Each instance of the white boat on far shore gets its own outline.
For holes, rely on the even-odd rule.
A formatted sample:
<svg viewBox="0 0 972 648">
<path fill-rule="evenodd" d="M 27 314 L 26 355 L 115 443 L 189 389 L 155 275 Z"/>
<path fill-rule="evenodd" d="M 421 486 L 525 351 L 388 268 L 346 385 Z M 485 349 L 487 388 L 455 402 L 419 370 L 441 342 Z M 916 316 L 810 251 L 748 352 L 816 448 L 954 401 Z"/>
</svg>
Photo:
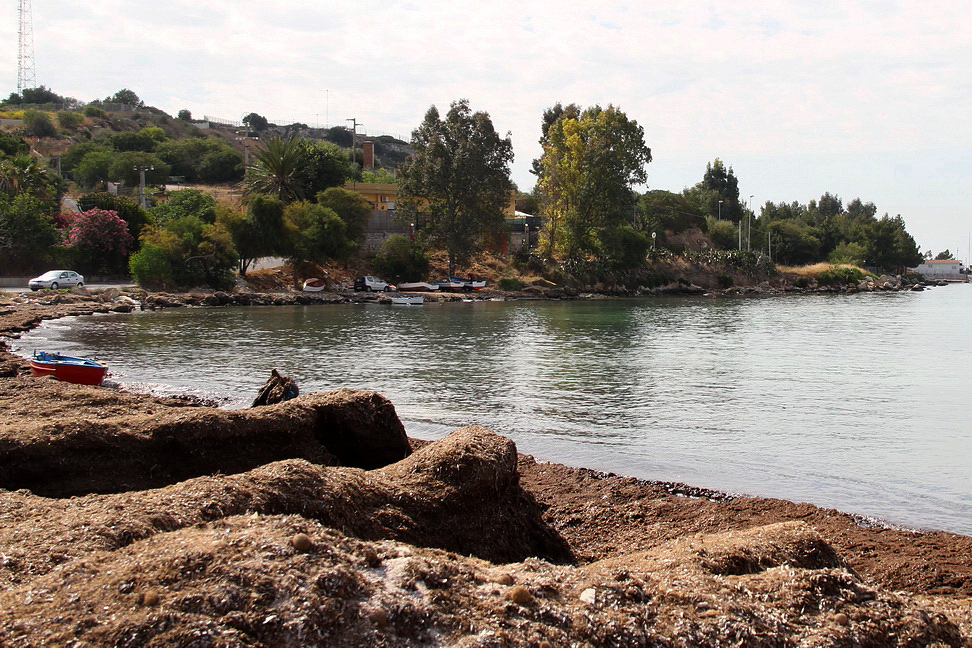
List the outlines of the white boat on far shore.
<svg viewBox="0 0 972 648">
<path fill-rule="evenodd" d="M 404 305 L 420 305 L 424 303 L 424 297 L 420 295 L 415 295 L 411 296 L 396 296 L 390 297 L 391 304 Z"/>
<path fill-rule="evenodd" d="M 439 285 L 426 282 L 407 282 L 398 284 L 398 289 L 401 291 L 435 291 L 439 289 Z"/>
</svg>

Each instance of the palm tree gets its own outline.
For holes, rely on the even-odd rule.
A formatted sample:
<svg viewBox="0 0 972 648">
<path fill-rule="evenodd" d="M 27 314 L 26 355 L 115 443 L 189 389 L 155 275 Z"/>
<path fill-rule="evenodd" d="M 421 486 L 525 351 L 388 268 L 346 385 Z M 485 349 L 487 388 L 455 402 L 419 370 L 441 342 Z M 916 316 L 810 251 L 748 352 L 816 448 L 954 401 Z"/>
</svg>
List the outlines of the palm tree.
<svg viewBox="0 0 972 648">
<path fill-rule="evenodd" d="M 245 192 L 249 194 L 258 193 L 274 195 L 286 203 L 304 199 L 306 178 L 305 169 L 307 162 L 306 150 L 299 138 L 274 136 L 266 140 L 266 148 L 255 155 L 256 161 L 247 168 L 245 178 Z"/>
</svg>

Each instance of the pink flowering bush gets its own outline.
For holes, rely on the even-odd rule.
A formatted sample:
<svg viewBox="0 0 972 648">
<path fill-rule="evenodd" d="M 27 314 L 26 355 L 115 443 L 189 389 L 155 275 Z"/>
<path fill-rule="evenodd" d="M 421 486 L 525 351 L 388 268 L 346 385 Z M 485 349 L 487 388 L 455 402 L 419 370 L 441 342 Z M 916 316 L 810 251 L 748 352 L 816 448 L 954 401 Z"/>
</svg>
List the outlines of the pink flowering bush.
<svg viewBox="0 0 972 648">
<path fill-rule="evenodd" d="M 73 248 L 80 258 L 84 259 L 100 267 L 108 268 L 114 265 L 122 265 L 133 242 L 126 221 L 119 217 L 116 211 L 93 208 L 83 212 L 70 214 L 66 217 L 65 245 L 69 248 Z"/>
</svg>

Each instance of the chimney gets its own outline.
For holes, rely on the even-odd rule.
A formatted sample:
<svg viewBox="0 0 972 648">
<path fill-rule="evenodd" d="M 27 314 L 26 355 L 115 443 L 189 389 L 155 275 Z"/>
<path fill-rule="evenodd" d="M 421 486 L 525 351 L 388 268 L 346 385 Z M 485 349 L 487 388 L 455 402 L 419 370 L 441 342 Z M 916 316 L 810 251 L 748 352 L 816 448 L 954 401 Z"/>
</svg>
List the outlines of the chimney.
<svg viewBox="0 0 972 648">
<path fill-rule="evenodd" d="M 364 141 L 362 145 L 363 155 L 363 167 L 369 169 L 374 169 L 374 143 L 371 141 Z"/>
</svg>

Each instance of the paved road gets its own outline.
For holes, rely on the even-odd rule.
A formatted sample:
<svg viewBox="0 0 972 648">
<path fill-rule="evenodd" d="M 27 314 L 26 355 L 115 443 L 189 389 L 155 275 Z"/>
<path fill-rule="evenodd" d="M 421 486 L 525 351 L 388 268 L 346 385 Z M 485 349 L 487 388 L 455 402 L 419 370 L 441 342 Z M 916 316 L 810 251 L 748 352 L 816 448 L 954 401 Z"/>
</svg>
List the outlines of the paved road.
<svg viewBox="0 0 972 648">
<path fill-rule="evenodd" d="M 134 282 L 129 281 L 127 282 L 95 283 L 85 284 L 86 288 L 94 289 L 117 288 L 125 287 L 134 285 Z M 33 292 L 27 287 L 26 283 L 22 286 L 0 286 L 0 292 L 17 294 L 20 293 L 26 293 L 30 294 Z"/>
</svg>

